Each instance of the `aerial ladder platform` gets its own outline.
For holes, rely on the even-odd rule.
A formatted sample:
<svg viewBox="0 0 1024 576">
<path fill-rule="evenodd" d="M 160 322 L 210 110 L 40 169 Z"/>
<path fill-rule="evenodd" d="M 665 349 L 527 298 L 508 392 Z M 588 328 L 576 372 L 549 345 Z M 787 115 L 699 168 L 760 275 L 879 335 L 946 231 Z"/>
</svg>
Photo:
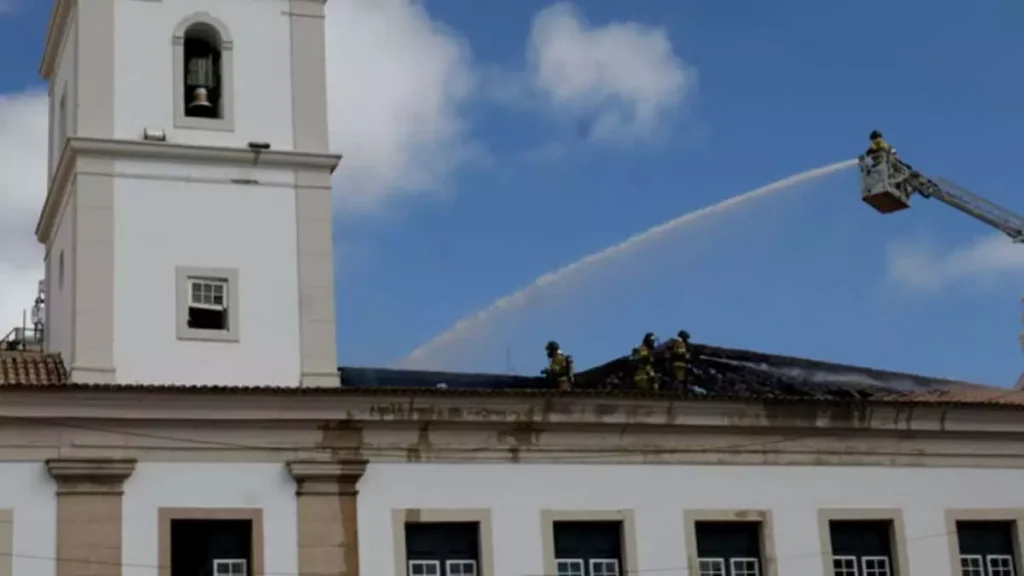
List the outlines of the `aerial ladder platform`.
<svg viewBox="0 0 1024 576">
<path fill-rule="evenodd" d="M 858 157 L 862 183 L 862 200 L 881 213 L 888 214 L 906 209 L 911 206 L 912 197 L 916 194 L 926 198 L 935 199 L 1000 231 L 1015 243 L 1024 243 L 1024 217 L 945 180 L 928 178 L 904 161 L 894 152 L 885 152 L 873 156 L 866 154 Z M 1024 352 L 1024 332 L 1019 337 Z"/>
</svg>

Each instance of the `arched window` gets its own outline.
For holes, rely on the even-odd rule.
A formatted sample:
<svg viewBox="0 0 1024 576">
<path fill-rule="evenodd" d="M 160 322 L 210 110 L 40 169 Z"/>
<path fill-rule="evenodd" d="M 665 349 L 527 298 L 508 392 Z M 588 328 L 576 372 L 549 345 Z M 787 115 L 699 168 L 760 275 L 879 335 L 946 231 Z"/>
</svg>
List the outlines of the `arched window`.
<svg viewBox="0 0 1024 576">
<path fill-rule="evenodd" d="M 175 57 L 175 114 L 177 127 L 228 130 L 233 130 L 233 89 L 232 42 L 226 26 L 219 20 L 207 13 L 197 13 L 180 22 L 175 31 L 174 39 Z"/>
<path fill-rule="evenodd" d="M 185 31 L 183 48 L 185 65 L 184 93 L 185 113 L 186 117 L 211 118 L 223 118 L 221 106 L 221 60 L 220 39 L 216 29 L 204 22 L 191 24 Z"/>
</svg>

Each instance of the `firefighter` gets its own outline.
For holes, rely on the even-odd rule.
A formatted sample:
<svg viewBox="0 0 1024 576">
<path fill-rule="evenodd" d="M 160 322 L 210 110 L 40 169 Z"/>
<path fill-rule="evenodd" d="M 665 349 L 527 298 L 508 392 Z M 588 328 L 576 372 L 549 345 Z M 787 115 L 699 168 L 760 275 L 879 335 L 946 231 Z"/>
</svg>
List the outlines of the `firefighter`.
<svg viewBox="0 0 1024 576">
<path fill-rule="evenodd" d="M 633 349 L 630 356 L 630 361 L 633 367 L 633 378 L 635 386 L 639 389 L 644 390 L 658 390 L 658 380 L 656 372 L 654 368 L 654 352 L 657 345 L 657 340 L 654 334 L 649 332 L 644 337 L 641 345 Z"/>
<path fill-rule="evenodd" d="M 690 336 L 688 332 L 684 330 L 680 330 L 676 336 L 668 341 L 667 352 L 669 367 L 674 380 L 681 384 L 685 384 L 687 379 L 688 370 L 691 359 L 690 346 Z"/>
<path fill-rule="evenodd" d="M 880 131 L 875 130 L 870 133 L 870 145 L 868 149 L 865 153 L 867 157 L 873 161 L 873 165 L 877 165 L 888 155 L 895 155 L 895 151 L 884 138 Z"/>
<path fill-rule="evenodd" d="M 546 346 L 546 354 L 549 360 L 549 366 L 542 370 L 542 374 L 549 380 L 554 382 L 559 390 L 571 390 L 574 379 L 573 361 L 571 356 L 567 355 L 562 352 L 558 343 L 554 341 L 549 341 Z"/>
</svg>

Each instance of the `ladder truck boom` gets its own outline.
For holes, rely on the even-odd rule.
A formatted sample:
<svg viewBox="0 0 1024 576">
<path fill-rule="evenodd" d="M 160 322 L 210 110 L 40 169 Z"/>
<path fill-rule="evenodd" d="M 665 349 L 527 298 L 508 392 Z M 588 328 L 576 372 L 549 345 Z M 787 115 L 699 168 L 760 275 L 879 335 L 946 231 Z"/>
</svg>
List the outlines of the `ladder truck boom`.
<svg viewBox="0 0 1024 576">
<path fill-rule="evenodd" d="M 1024 243 L 1024 218 L 1014 212 L 944 180 L 928 178 L 900 159 L 892 150 L 880 153 L 866 154 L 859 157 L 862 185 L 862 199 L 881 213 L 891 213 L 909 208 L 912 196 L 916 193 L 926 198 L 933 198 L 999 230 L 1015 243 Z M 1018 339 L 1024 352 L 1024 331 Z M 1024 374 L 1019 382 L 1024 383 Z"/>
<path fill-rule="evenodd" d="M 888 154 L 875 160 L 862 155 L 859 160 L 862 177 L 862 196 L 864 201 L 883 214 L 910 208 L 911 198 L 915 193 L 927 198 L 935 199 L 999 230 L 1015 242 L 1024 243 L 1024 217 L 947 181 L 926 177 L 893 154 Z"/>
</svg>

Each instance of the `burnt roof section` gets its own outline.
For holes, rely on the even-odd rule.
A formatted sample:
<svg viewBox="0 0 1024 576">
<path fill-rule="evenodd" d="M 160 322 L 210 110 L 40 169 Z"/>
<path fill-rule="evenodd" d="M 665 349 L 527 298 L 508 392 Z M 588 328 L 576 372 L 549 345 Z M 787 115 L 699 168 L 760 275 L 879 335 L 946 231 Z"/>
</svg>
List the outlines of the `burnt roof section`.
<svg viewBox="0 0 1024 576">
<path fill-rule="evenodd" d="M 60 355 L 28 352 L 0 352 L 0 385 L 6 389 L 75 389 L 79 390 L 242 394 L 247 393 L 316 394 L 371 394 L 405 396 L 413 395 L 594 396 L 641 398 L 694 399 L 778 402 L 853 402 L 958 405 L 998 405 L 1024 408 L 1024 391 L 825 362 L 814 360 L 703 345 L 693 345 L 694 359 L 691 363 L 691 375 L 686 387 L 664 380 L 660 393 L 637 390 L 631 385 L 631 367 L 626 356 L 578 373 L 576 390 L 565 392 L 554 390 L 546 379 L 530 376 L 349 367 L 339 368 L 339 388 L 316 388 L 151 383 L 145 384 L 96 384 L 71 381 Z"/>
<path fill-rule="evenodd" d="M 488 389 L 499 390 L 527 390 L 548 388 L 548 383 L 544 378 L 518 375 L 508 375 L 481 373 L 468 373 L 360 367 L 343 367 L 339 369 L 343 386 L 352 388 L 435 389 L 474 390 Z"/>
<path fill-rule="evenodd" d="M 1024 392 L 1017 394 L 1012 390 L 957 381 L 786 356 L 697 344 L 692 346 L 694 357 L 687 386 L 681 386 L 663 378 L 661 396 L 755 400 L 872 401 L 1024 404 Z M 504 393 L 549 391 L 553 384 L 540 377 L 347 367 L 340 369 L 345 388 L 406 390 L 410 389 L 488 393 Z M 629 358 L 624 356 L 578 373 L 575 387 L 581 392 L 635 396 L 646 394 L 632 389 Z"/>
<path fill-rule="evenodd" d="M 826 399 L 856 398 L 863 399 L 933 396 L 979 392 L 1008 392 L 1003 389 L 951 380 L 833 363 L 816 360 L 705 345 L 695 344 L 690 346 L 694 357 L 690 364 L 690 377 L 686 391 L 694 394 L 752 398 L 791 397 L 808 397 Z M 578 374 L 579 383 L 589 387 L 628 382 L 631 374 L 628 357 L 621 357 Z"/>
</svg>

